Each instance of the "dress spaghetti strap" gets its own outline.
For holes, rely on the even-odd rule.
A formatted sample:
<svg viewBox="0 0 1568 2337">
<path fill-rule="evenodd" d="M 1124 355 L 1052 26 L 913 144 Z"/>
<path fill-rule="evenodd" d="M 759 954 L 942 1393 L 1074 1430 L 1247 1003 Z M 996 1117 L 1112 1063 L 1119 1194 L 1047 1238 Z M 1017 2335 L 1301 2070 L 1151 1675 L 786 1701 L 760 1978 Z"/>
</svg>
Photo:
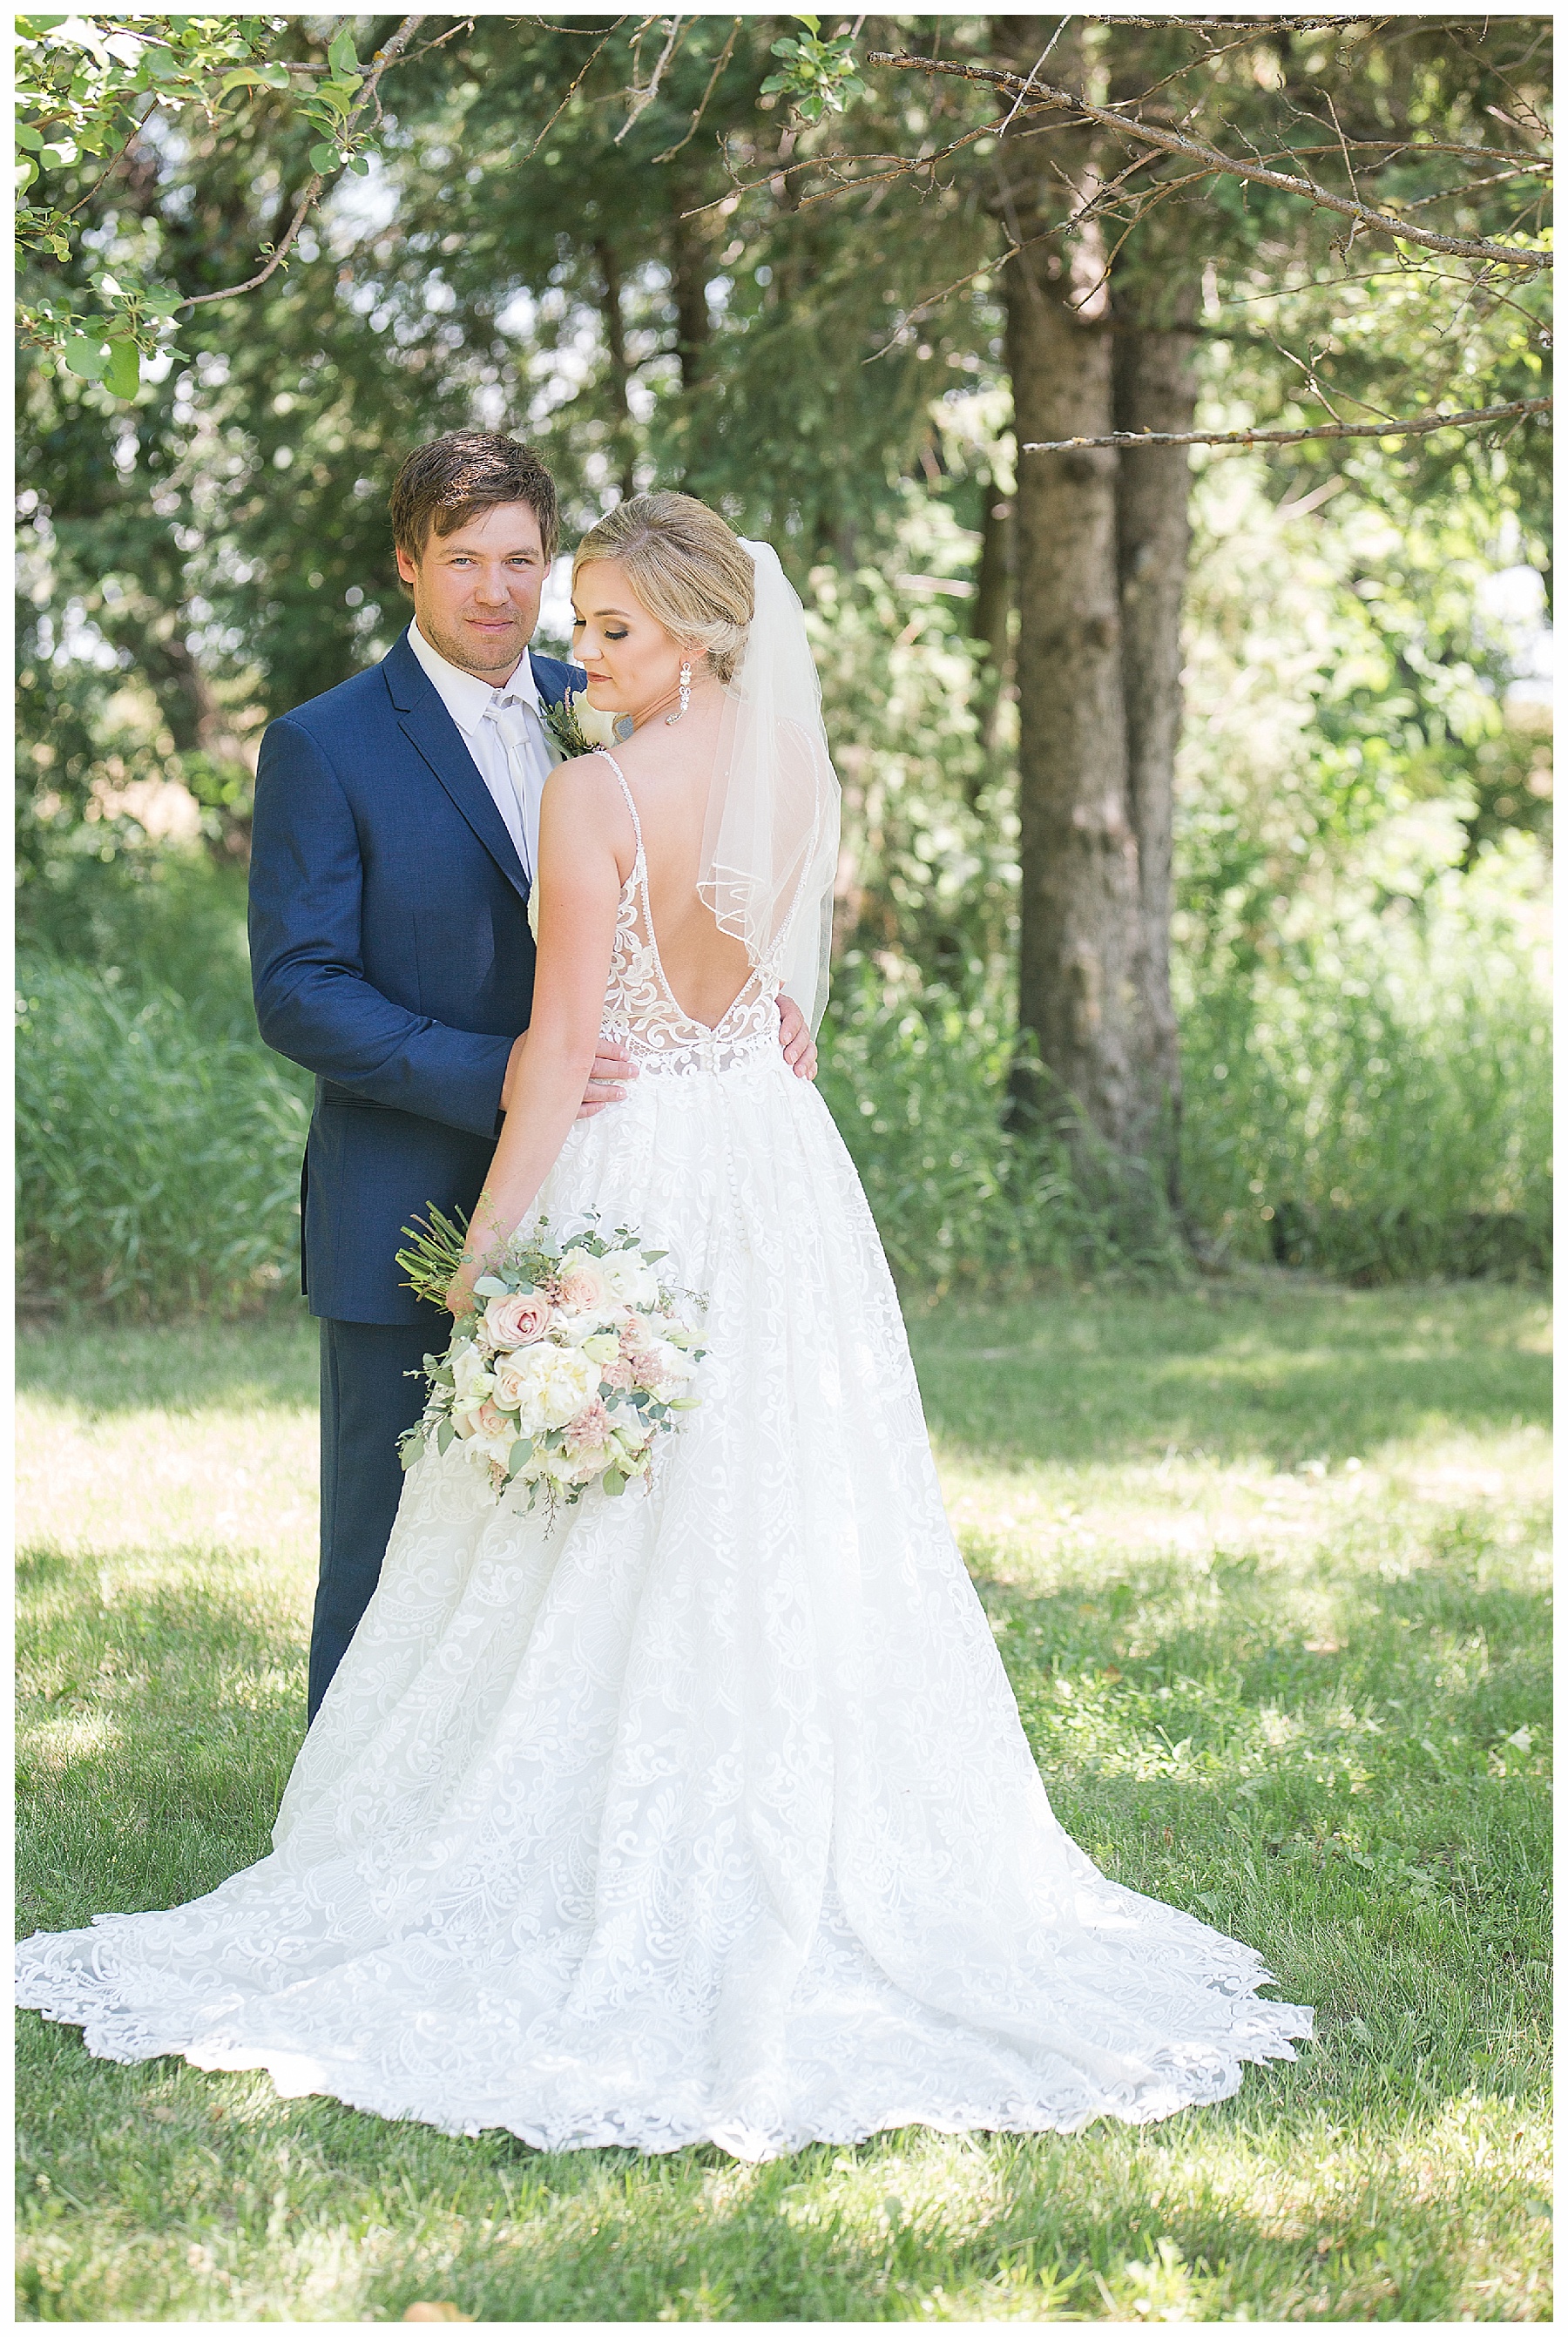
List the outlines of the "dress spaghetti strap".
<svg viewBox="0 0 1568 2337">
<path fill-rule="evenodd" d="M 593 750 L 607 761 L 618 778 L 632 822 L 639 856 L 642 855 L 642 836 L 637 810 L 628 784 L 618 762 L 606 748 L 600 746 Z"/>
</svg>

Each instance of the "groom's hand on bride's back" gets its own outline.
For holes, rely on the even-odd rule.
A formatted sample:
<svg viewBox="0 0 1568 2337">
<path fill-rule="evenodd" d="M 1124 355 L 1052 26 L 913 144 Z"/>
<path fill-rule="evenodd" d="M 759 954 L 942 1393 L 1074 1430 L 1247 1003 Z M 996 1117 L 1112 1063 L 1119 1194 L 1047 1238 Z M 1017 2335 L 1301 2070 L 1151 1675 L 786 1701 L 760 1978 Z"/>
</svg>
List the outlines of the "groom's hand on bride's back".
<svg viewBox="0 0 1568 2337">
<path fill-rule="evenodd" d="M 780 1025 L 779 1037 L 786 1061 L 799 1077 L 815 1080 L 818 1066 L 817 1049 L 801 1011 L 792 999 L 780 992 L 778 1001 Z"/>
<path fill-rule="evenodd" d="M 592 1118 L 607 1106 L 625 1099 L 624 1082 L 638 1076 L 637 1069 L 629 1057 L 602 1038 L 578 1112 L 579 1119 Z M 509 1110 L 527 1037 L 524 1032 L 513 1044 L 501 1094 L 501 1111 Z"/>
</svg>

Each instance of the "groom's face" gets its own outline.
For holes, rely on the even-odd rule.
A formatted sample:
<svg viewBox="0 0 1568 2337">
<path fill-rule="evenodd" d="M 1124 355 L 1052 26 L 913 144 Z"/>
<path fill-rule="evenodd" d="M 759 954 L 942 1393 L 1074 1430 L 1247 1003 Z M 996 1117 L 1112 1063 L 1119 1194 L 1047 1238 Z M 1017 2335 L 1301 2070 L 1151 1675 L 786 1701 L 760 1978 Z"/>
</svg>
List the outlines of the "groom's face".
<svg viewBox="0 0 1568 2337">
<path fill-rule="evenodd" d="M 547 572 L 538 519 L 528 503 L 516 502 L 492 506 L 443 537 L 432 530 L 417 560 L 397 551 L 398 574 L 413 592 L 416 622 L 427 643 L 456 666 L 500 686 L 520 662 L 536 626 Z"/>
</svg>

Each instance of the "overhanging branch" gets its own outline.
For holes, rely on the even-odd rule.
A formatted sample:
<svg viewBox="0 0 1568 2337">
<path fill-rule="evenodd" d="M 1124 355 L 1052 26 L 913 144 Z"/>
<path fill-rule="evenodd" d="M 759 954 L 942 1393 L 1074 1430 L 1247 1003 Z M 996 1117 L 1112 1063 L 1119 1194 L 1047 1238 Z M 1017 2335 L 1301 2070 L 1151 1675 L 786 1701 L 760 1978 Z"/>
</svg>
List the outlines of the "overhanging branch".
<svg viewBox="0 0 1568 2337">
<path fill-rule="evenodd" d="M 899 70 L 948 75 L 977 83 L 1015 98 L 1014 111 L 1027 116 L 1044 112 L 1066 112 L 1076 119 L 1093 122 L 1130 141 L 1205 165 L 1210 170 L 1275 189 L 1340 215 L 1362 228 L 1447 255 L 1535 272 L 1552 268 L 1552 255 L 1537 246 L 1523 250 L 1484 240 L 1446 236 L 1327 190 L 1315 181 L 1225 154 L 1203 142 L 1127 116 L 1113 109 L 1095 106 L 1075 93 L 1020 75 L 972 64 L 879 53 L 867 57 L 867 64 Z M 1419 152 L 1418 142 L 1406 151 Z"/>
<path fill-rule="evenodd" d="M 259 288 L 281 266 L 322 191 L 326 174 L 317 172 L 308 183 L 281 241 L 258 273 L 242 283 L 222 290 L 191 297 L 181 304 L 183 310 L 239 296 Z M 386 70 L 397 61 L 410 38 L 426 19 L 422 14 L 407 16 L 383 49 L 377 52 L 362 89 L 344 124 L 342 137 L 347 144 L 366 108 L 373 102 L 379 81 Z"/>
<path fill-rule="evenodd" d="M 1209 445 L 1253 447 L 1293 444 L 1314 440 L 1420 436 L 1447 428 L 1476 426 L 1549 412 L 1553 400 L 1544 396 L 1450 414 L 1433 414 L 1405 420 L 1387 420 L 1364 424 L 1335 424 L 1294 429 L 1240 430 L 1229 432 L 1147 433 L 1122 432 L 1051 442 L 1023 442 L 1019 453 Z"/>
</svg>

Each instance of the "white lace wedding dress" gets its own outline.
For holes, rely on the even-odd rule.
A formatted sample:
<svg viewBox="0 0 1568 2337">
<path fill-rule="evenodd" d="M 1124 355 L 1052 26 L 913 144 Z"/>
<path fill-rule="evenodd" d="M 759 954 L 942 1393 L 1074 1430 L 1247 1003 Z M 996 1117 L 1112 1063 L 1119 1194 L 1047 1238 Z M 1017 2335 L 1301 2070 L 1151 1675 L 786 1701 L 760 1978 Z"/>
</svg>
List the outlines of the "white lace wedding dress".
<svg viewBox="0 0 1568 2337">
<path fill-rule="evenodd" d="M 710 1296 L 701 1407 L 666 1446 L 648 1497 L 590 1494 L 553 1526 L 498 1507 L 459 1445 L 411 1472 L 377 1593 L 292 1772 L 267 1858 L 191 1904 L 23 1943 L 19 2000 L 83 2028 L 89 2051 L 125 2062 L 175 2052 L 203 2068 L 267 2068 L 278 2087 L 462 2133 L 500 2127 L 544 2149 L 623 2144 L 662 2152 L 707 2139 L 748 2160 L 901 2126 L 1070 2131 L 1103 2114 L 1140 2123 L 1231 2094 L 1244 2061 L 1289 2057 L 1310 2014 L 1259 1997 L 1259 1957 L 1191 1917 L 1105 1880 L 1054 1819 L 987 1624 L 945 1516 L 896 1296 L 854 1168 L 818 1095 L 783 1064 L 768 968 L 711 1032 L 683 1016 L 665 983 L 649 919 L 642 839 L 620 917 L 605 1021 L 642 1067 L 625 1103 L 574 1128 L 537 1204 L 556 1227 L 587 1210 L 658 1238 L 679 1281 Z"/>
</svg>

